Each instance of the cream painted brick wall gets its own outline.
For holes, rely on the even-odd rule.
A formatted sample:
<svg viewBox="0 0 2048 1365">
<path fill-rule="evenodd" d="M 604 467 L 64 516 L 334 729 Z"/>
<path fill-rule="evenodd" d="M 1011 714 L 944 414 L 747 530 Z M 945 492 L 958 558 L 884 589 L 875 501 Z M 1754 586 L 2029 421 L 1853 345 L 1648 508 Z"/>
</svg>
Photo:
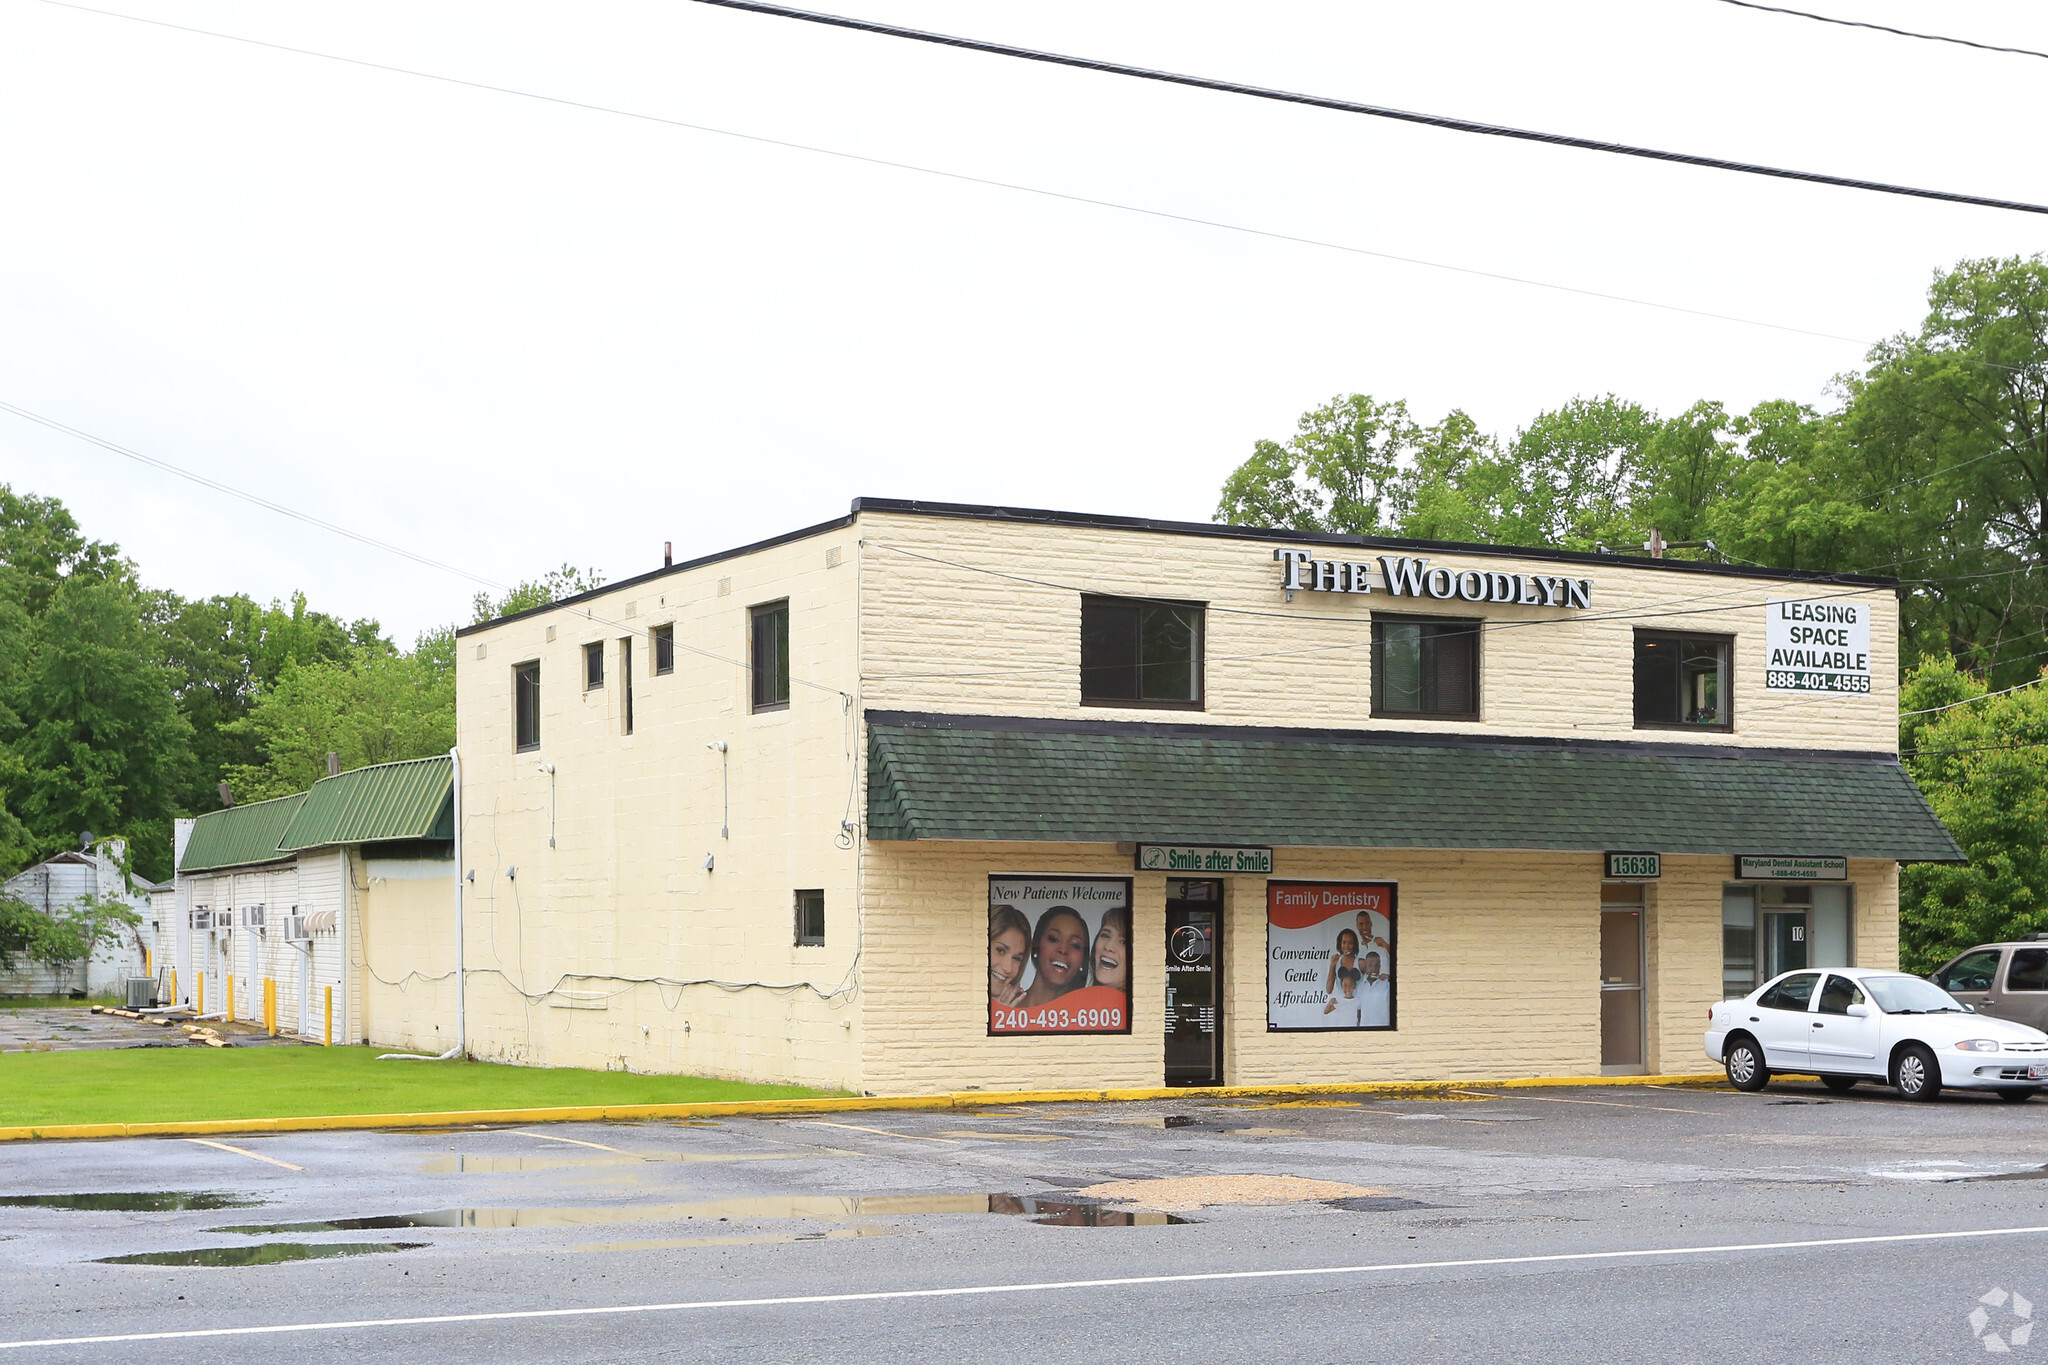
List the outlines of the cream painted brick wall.
<svg viewBox="0 0 2048 1365">
<path fill-rule="evenodd" d="M 858 1088 L 858 996 L 852 992 L 859 850 L 836 846 L 841 818 L 862 819 L 857 764 L 862 741 L 855 692 L 857 570 L 851 529 L 830 531 L 477 631 L 458 640 L 458 720 L 464 772 L 464 864 L 478 873 L 468 897 L 469 1043 L 476 1056 L 528 1064 L 615 1067 Z M 790 602 L 791 702 L 784 711 L 753 714 L 748 683 L 749 607 L 785 598 Z M 512 667 L 535 658 L 542 663 L 542 745 L 536 753 L 514 753 Z M 826 891 L 826 946 L 794 946 L 794 891 L 813 887 Z M 635 734 L 624 735 L 619 640 L 633 635 Z M 674 625 L 676 670 L 656 677 L 647 629 Z M 606 686 L 582 688 L 582 646 L 594 640 L 604 646 Z M 721 756 L 705 747 L 716 740 L 730 745 L 730 838 L 722 838 Z"/>
<path fill-rule="evenodd" d="M 869 708 L 1221 723 L 1674 740 L 1702 743 L 1890 750 L 1896 746 L 1896 600 L 1889 591 L 1848 592 L 1837 586 L 1602 565 L 1584 567 L 1500 556 L 1429 555 L 1431 566 L 1591 577 L 1592 611 L 1435 601 L 1405 597 L 1300 592 L 1285 602 L 1272 542 L 884 514 L 862 516 L 862 688 Z M 1079 705 L 1079 596 L 1083 592 L 1207 602 L 1207 708 L 1198 714 Z M 1370 615 L 1374 610 L 1485 618 L 1479 722 L 1375 720 L 1370 716 Z M 1763 693 L 1765 602 L 1774 597 L 1834 597 L 1871 605 L 1874 692 L 1866 697 Z M 1642 731 L 1633 728 L 1633 629 L 1639 627 L 1733 635 L 1734 733 Z"/>
<path fill-rule="evenodd" d="M 455 1020 L 455 949 L 452 863 L 425 866 L 410 859 L 400 863 L 364 858 L 359 847 L 351 861 L 356 879 L 359 923 L 365 964 L 360 1034 L 376 1045 L 438 1055 L 453 1045 Z M 421 871 L 438 871 L 441 875 L 417 876 Z"/>
</svg>

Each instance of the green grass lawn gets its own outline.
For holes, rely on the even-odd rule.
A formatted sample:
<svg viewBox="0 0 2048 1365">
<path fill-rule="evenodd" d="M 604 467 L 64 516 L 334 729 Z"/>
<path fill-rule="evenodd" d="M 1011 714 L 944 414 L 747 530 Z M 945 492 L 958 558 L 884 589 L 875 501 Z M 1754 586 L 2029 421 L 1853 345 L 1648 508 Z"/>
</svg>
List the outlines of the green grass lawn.
<svg viewBox="0 0 2048 1365">
<path fill-rule="evenodd" d="M 839 1092 L 678 1076 L 659 1076 L 572 1069 L 542 1069 L 472 1062 L 375 1061 L 379 1048 L 264 1047 L 239 1049 L 141 1049 L 0 1054 L 0 1127 L 78 1123 L 149 1122 L 574 1106 L 803 1098 Z"/>
<path fill-rule="evenodd" d="M 0 1010 L 36 1008 L 82 1008 L 93 1004 L 106 1005 L 117 1005 L 121 1003 L 110 991 L 84 1000 L 74 999 L 66 995 L 10 995 L 0 996 Z"/>
</svg>

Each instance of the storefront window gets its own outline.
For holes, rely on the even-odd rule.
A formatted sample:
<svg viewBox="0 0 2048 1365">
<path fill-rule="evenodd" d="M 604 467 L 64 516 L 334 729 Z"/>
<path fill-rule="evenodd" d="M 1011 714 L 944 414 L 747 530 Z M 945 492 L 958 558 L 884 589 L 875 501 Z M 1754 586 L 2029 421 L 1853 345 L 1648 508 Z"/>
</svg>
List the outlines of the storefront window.
<svg viewBox="0 0 2048 1365">
<path fill-rule="evenodd" d="M 1634 668 L 1635 724 L 1638 728 L 1668 727 L 1730 729 L 1732 724 L 1728 686 L 1729 638 L 1721 636 L 1694 636 L 1645 632 L 1636 632 Z"/>
<path fill-rule="evenodd" d="M 1200 605 L 1083 596 L 1081 619 L 1081 697 L 1082 703 L 1199 709 L 1203 701 L 1203 610 Z"/>
<path fill-rule="evenodd" d="M 1436 621 L 1377 616 L 1373 621 L 1373 686 L 1372 709 L 1374 716 L 1429 716 L 1439 718 L 1478 718 L 1479 646 L 1483 623 L 1477 620 Z"/>
<path fill-rule="evenodd" d="M 1739 998 L 1780 973 L 1810 967 L 1853 966 L 1853 923 L 1849 887 L 1838 885 L 1764 885 L 1726 886 L 1723 897 L 1723 998 Z"/>
</svg>

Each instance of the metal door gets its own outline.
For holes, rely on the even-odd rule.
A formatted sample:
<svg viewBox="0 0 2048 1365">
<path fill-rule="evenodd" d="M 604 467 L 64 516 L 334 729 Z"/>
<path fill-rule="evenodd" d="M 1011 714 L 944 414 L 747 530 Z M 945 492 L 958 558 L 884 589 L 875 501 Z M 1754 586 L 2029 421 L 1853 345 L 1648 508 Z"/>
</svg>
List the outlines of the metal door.
<svg viewBox="0 0 2048 1365">
<path fill-rule="evenodd" d="M 1851 1073 L 1875 1076 L 1883 1075 L 1882 1018 L 1867 1000 L 1862 990 L 1849 978 L 1831 972 L 1823 982 L 1810 1024 L 1809 1061 L 1815 1071 L 1833 1074 Z M 1852 1007 L 1866 1011 L 1861 1017 L 1849 1013 Z"/>
<path fill-rule="evenodd" d="M 1601 1065 L 1604 1074 L 1624 1074 L 1643 1071 L 1645 1063 L 1643 966 L 1644 950 L 1643 915 L 1641 908 L 1603 909 L 1601 916 Z"/>
<path fill-rule="evenodd" d="M 1166 912 L 1165 1082 L 1170 1085 L 1213 1085 L 1222 1084 L 1222 885 L 1221 881 L 1169 879 Z"/>
<path fill-rule="evenodd" d="M 1782 973 L 1808 967 L 1808 915 L 1805 909 L 1793 911 L 1765 911 L 1764 916 L 1764 979 L 1768 980 Z"/>
<path fill-rule="evenodd" d="M 1800 1069 L 1808 1063 L 1813 999 L 1821 973 L 1810 972 L 1789 976 L 1763 993 L 1744 1014 L 1749 1030 L 1764 1047 L 1766 1065 L 1775 1070 Z"/>
</svg>

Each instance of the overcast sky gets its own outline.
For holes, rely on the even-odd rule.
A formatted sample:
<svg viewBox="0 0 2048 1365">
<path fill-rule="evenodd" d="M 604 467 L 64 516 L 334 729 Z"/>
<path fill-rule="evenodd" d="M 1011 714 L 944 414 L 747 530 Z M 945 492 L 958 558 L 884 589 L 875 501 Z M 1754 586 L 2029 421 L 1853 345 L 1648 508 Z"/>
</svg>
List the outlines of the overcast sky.
<svg viewBox="0 0 2048 1365">
<path fill-rule="evenodd" d="M 0 233 L 0 399 L 493 579 L 512 582 L 568 560 L 617 579 L 657 566 L 666 539 L 684 559 L 840 514 L 856 494 L 1000 503 L 1202 520 L 1257 437 L 1286 438 L 1301 411 L 1344 391 L 1403 398 L 1427 421 L 1458 405 L 1504 434 L 1547 406 L 1609 390 L 1668 412 L 1709 397 L 1738 410 L 1770 397 L 1821 403 L 1864 346 L 1566 294 L 392 74 L 25 0 L 0 0 L 0 128 L 7 169 Z M 1930 275 L 1960 258 L 2048 248 L 2048 219 L 1547 148 L 1000 59 L 668 0 L 525 3 L 103 0 L 136 15 L 950 172 L 1866 340 L 1918 325 Z M 1999 197 L 2048 202 L 2048 63 L 1696 1 L 1413 4 L 821 0 L 820 7 L 899 23 L 1423 111 Z M 466 614 L 474 583 L 311 529 L 0 412 L 0 480 L 64 499 L 92 535 L 118 541 L 153 583 L 190 595 L 306 591 L 320 610 L 379 618 L 397 639 Z M 1947 5 L 1812 0 L 1833 14 L 2048 50 L 2048 8 L 2022 0 Z"/>
</svg>

